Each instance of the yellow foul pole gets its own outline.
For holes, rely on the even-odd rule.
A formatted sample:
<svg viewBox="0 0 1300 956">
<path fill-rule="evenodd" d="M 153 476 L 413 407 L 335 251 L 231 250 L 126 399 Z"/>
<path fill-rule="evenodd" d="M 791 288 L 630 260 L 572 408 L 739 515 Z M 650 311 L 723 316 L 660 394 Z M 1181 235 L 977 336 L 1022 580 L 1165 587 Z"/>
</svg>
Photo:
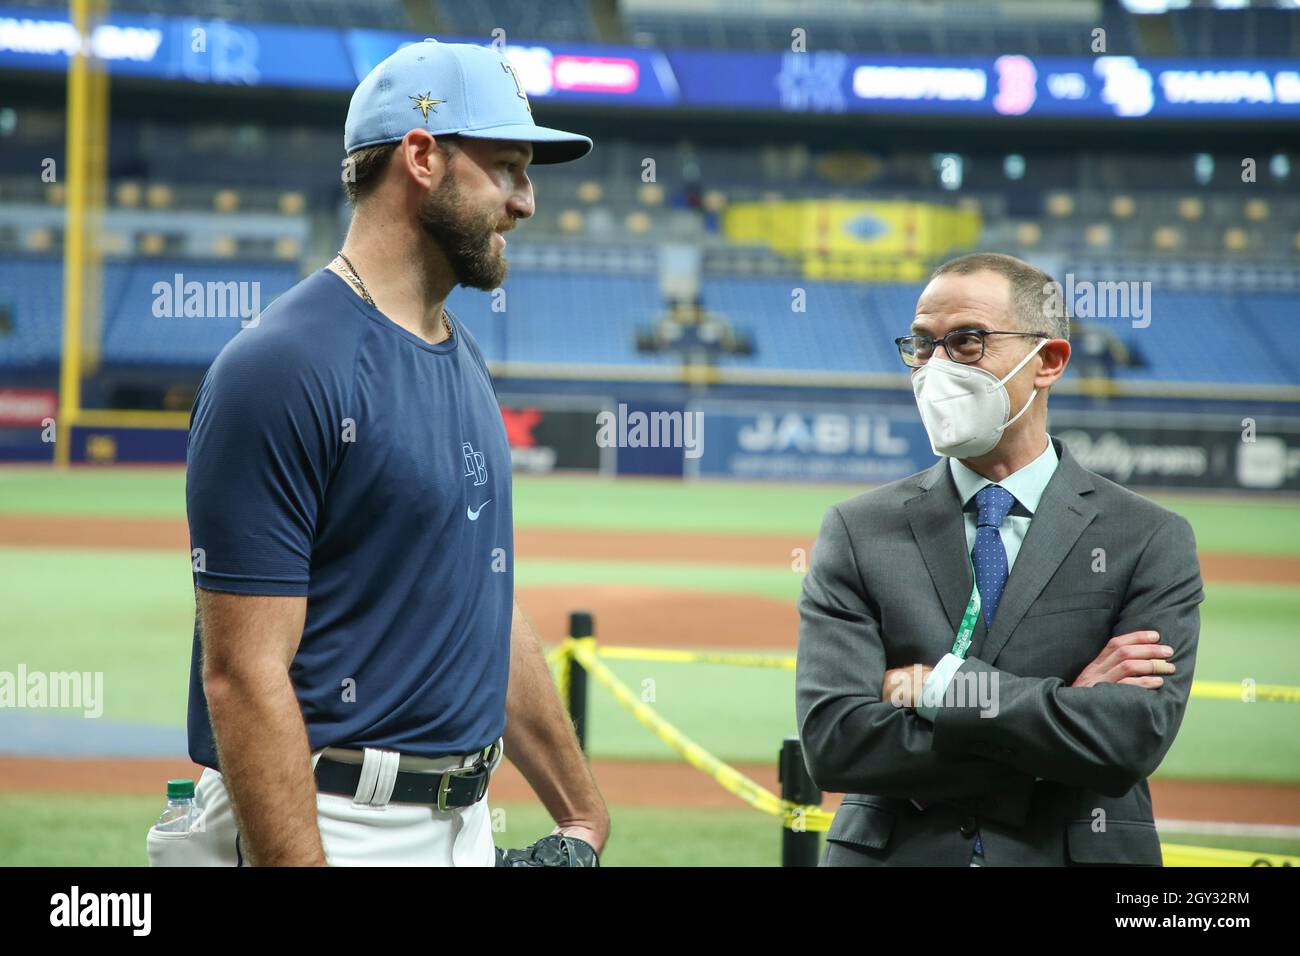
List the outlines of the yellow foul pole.
<svg viewBox="0 0 1300 956">
<path fill-rule="evenodd" d="M 91 46 L 92 31 L 106 5 L 96 0 L 71 0 L 72 23 L 81 42 L 68 63 L 66 153 L 63 180 L 66 184 L 63 286 L 64 295 L 59 407 L 54 454 L 55 465 L 67 467 L 70 457 L 71 430 L 81 410 L 81 384 L 84 317 L 88 307 L 96 306 L 98 297 L 92 294 L 97 283 L 87 284 L 87 266 L 98 258 L 93 217 L 99 214 L 94 205 L 103 200 L 103 184 L 95 185 L 94 177 L 105 177 L 103 156 L 107 116 L 106 75 Z"/>
</svg>

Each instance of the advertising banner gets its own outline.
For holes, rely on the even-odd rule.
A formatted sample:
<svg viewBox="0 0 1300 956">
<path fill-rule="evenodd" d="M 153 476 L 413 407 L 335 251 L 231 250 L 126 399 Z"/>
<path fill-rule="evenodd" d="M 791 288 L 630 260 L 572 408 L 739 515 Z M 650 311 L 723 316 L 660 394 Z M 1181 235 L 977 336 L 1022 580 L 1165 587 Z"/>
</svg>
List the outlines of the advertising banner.
<svg viewBox="0 0 1300 956">
<path fill-rule="evenodd" d="M 1135 417 L 1127 419 L 1064 413 L 1051 419 L 1050 433 L 1065 442 L 1073 456 L 1086 468 L 1119 483 L 1137 488 L 1184 488 L 1265 491 L 1300 490 L 1300 430 L 1295 423 L 1248 419 L 1220 416 L 1180 416 L 1176 419 L 1152 419 L 1149 423 Z"/>
<path fill-rule="evenodd" d="M 801 481 L 830 481 L 871 484 L 893 481 L 931 466 L 936 460 L 918 415 L 906 409 L 853 405 L 758 403 L 704 401 L 691 404 L 690 409 L 702 414 L 703 430 L 702 455 L 686 461 L 687 477 L 723 477 Z"/>
<path fill-rule="evenodd" d="M 558 470 L 606 471 L 612 473 L 614 466 L 613 449 L 602 449 L 597 443 L 597 417 L 606 405 L 602 399 L 578 399 L 570 400 L 502 397 L 501 411 L 511 449 L 512 467 L 516 472 L 545 473 Z"/>
<path fill-rule="evenodd" d="M 829 50 L 794 52 L 675 49 L 661 50 L 627 46 L 539 42 L 502 33 L 492 38 L 439 35 L 441 41 L 495 44 L 516 68 L 529 98 L 574 103 L 807 113 L 911 114 L 1115 119 L 1148 117 L 1187 120 L 1277 120 L 1300 117 L 1300 64 L 1286 60 L 1169 59 L 1104 55 L 1089 57 L 1026 56 L 866 55 Z M 114 75 L 246 86 L 349 90 L 378 62 L 404 44 L 422 41 L 422 34 L 326 26 L 239 22 L 217 18 L 114 13 L 92 33 L 91 43 Z M 64 71 L 78 39 L 65 11 L 0 5 L 0 68 Z"/>
</svg>

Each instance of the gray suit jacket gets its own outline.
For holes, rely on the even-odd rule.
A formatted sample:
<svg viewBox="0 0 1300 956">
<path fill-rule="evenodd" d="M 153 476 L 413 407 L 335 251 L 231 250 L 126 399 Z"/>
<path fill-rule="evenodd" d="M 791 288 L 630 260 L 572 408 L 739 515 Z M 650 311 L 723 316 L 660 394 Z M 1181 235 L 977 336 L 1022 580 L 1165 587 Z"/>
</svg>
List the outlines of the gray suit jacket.
<svg viewBox="0 0 1300 956">
<path fill-rule="evenodd" d="M 831 507 L 824 518 L 802 590 L 796 684 L 796 714 L 808 771 L 821 789 L 846 794 L 828 835 L 823 865 L 969 865 L 977 828 L 987 865 L 1162 864 L 1146 778 L 1160 765 L 1180 726 L 1192 682 L 1203 594 L 1193 532 L 1185 519 L 1078 465 L 1058 439 L 1053 439 L 1060 459 L 1027 532 L 990 630 L 980 618 L 964 665 L 952 682 L 993 695 L 985 717 L 973 693 L 942 706 L 933 724 L 881 697 L 884 670 L 919 663 L 933 665 L 950 650 L 972 586 L 959 498 L 946 462 Z M 1158 690 L 1128 685 L 1069 686 L 1112 636 L 1152 628 L 1173 648 L 1176 670 Z"/>
</svg>

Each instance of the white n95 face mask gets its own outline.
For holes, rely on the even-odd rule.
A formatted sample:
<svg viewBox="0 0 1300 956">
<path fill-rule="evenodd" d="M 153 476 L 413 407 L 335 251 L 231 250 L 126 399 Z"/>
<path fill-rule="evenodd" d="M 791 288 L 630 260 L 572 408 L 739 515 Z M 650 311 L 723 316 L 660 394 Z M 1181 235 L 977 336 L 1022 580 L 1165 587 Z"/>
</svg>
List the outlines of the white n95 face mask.
<svg viewBox="0 0 1300 956">
<path fill-rule="evenodd" d="M 920 413 L 935 454 L 960 459 L 978 457 L 992 451 L 1001 439 L 1003 432 L 1027 410 L 1038 393 L 1036 388 L 1021 410 L 1009 420 L 1010 400 L 1006 385 L 1049 340 L 1043 338 L 1002 380 L 983 369 L 946 360 L 931 359 L 912 374 L 912 385 Z"/>
</svg>

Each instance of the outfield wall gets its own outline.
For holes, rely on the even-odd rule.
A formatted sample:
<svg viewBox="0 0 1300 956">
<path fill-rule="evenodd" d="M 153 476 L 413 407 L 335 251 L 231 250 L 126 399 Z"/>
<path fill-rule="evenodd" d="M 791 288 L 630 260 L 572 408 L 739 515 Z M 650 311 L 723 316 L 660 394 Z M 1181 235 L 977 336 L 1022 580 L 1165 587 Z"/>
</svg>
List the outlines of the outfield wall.
<svg viewBox="0 0 1300 956">
<path fill-rule="evenodd" d="M 519 472 L 586 471 L 615 475 L 883 483 L 920 471 L 935 462 L 910 393 L 893 390 L 762 389 L 745 393 L 715 389 L 688 390 L 677 384 L 565 382 L 565 390 L 516 387 L 512 380 L 497 381 L 515 468 Z M 1067 395 L 1054 398 L 1048 427 L 1086 467 L 1123 484 L 1144 488 L 1222 490 L 1263 493 L 1300 491 L 1300 414 L 1285 405 L 1285 415 L 1266 402 L 1156 399 L 1098 402 Z M 188 413 L 92 412 L 62 436 L 50 429 L 51 395 L 9 390 L 9 401 L 0 403 L 0 461 L 51 461 L 54 441 L 70 441 L 70 461 L 78 463 L 181 463 L 185 460 Z"/>
</svg>

